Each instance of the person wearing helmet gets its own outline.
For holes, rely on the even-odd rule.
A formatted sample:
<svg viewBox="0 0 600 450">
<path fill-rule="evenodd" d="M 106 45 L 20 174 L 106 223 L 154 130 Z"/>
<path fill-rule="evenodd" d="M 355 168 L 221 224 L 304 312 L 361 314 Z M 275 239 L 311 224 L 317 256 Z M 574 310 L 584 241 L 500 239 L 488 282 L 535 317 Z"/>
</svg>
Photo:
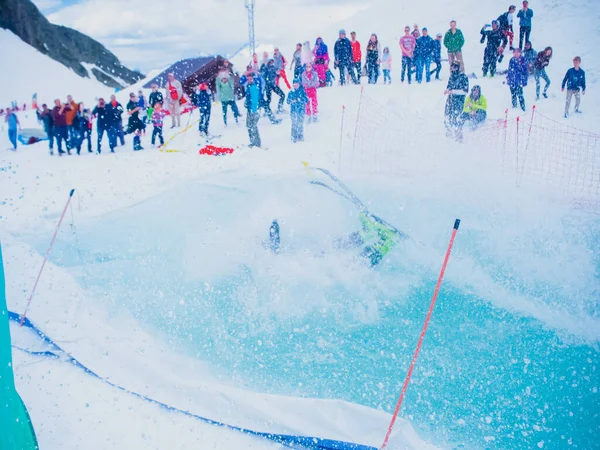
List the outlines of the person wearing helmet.
<svg viewBox="0 0 600 450">
<path fill-rule="evenodd" d="M 496 72 L 496 65 L 500 55 L 502 55 L 505 48 L 508 43 L 508 40 L 505 34 L 500 28 L 498 21 L 494 20 L 491 25 L 491 29 L 487 30 L 485 26 L 480 30 L 481 38 L 480 42 L 483 44 L 487 38 L 487 44 L 484 53 L 483 65 L 482 69 L 484 78 L 486 77 L 489 71 L 490 77 L 494 76 Z"/>
</svg>

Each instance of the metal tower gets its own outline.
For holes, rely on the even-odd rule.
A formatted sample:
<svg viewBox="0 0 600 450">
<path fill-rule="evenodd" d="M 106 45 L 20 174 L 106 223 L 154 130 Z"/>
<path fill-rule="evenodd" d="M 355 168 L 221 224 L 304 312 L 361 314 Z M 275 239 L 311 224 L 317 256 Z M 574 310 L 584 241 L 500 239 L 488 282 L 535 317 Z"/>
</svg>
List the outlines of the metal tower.
<svg viewBox="0 0 600 450">
<path fill-rule="evenodd" d="M 248 45 L 250 52 L 250 57 L 254 54 L 256 50 L 255 38 L 254 15 L 255 0 L 245 0 L 245 6 L 248 11 L 248 19 L 249 41 Z"/>
</svg>

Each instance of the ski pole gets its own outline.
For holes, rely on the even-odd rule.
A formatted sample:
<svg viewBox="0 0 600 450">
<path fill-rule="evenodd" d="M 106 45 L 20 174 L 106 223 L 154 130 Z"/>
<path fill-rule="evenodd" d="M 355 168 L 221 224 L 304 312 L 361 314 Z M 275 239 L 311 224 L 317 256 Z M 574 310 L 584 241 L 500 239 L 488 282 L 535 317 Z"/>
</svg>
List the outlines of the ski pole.
<svg viewBox="0 0 600 450">
<path fill-rule="evenodd" d="M 444 275 L 453 245 L 460 223 L 460 219 L 456 219 L 454 225 L 453 230 L 445 257 L 441 269 L 427 316 L 418 341 L 411 363 L 402 388 L 401 393 L 394 412 L 386 435 L 382 445 L 379 449 L 383 450 L 387 446 L 391 433 L 399 412 L 402 403 L 420 350 L 435 304 Z"/>
<path fill-rule="evenodd" d="M 29 308 L 36 290 L 38 284 L 54 243 L 59 230 L 67 210 L 70 204 L 73 195 L 75 191 L 74 189 L 71 189 L 67 202 L 60 217 L 60 219 L 55 230 L 49 246 L 47 250 L 46 254 L 30 295 L 25 309 L 21 317 L 20 326 L 23 326 L 26 316 L 27 312 Z"/>
</svg>

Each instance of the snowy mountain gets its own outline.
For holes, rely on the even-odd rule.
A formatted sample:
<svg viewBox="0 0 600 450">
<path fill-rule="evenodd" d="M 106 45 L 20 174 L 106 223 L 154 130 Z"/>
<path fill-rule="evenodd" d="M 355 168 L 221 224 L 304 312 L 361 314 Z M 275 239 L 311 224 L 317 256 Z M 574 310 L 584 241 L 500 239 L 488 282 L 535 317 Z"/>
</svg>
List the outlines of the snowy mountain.
<svg viewBox="0 0 600 450">
<path fill-rule="evenodd" d="M 0 27 L 9 30 L 40 52 L 57 61 L 73 71 L 81 77 L 95 79 L 108 87 L 117 88 L 123 88 L 143 78 L 142 74 L 133 71 L 122 65 L 117 57 L 98 42 L 84 34 L 73 29 L 52 24 L 46 18 L 30 0 L 3 0 L 0 6 Z"/>
<path fill-rule="evenodd" d="M 132 135 L 113 154 L 49 157 L 47 141 L 9 151 L 6 131 L 0 134 L 0 233 L 7 277 L 7 300 L 11 311 L 23 312 L 70 190 L 76 189 L 27 316 L 65 351 L 55 358 L 44 353 L 58 351 L 29 329 L 11 325 L 16 386 L 29 410 L 42 449 L 283 449 L 279 442 L 199 420 L 197 416 L 260 432 L 336 439 L 380 448 L 418 340 L 456 216 L 463 220 L 431 321 L 388 447 L 393 450 L 598 448 L 598 405 L 600 254 L 600 136 L 594 133 L 600 118 L 595 79 L 598 6 L 595 1 L 536 0 L 532 42 L 537 50 L 552 44 L 556 52 L 547 72 L 552 80 L 548 98 L 536 101 L 533 78 L 525 89 L 527 112 L 510 109 L 510 95 L 503 76 L 469 80 L 480 86 L 488 101 L 488 120 L 480 130 L 466 130 L 462 144 L 446 137 L 443 122 L 448 66 L 444 63 L 441 82 L 400 84 L 400 52 L 397 39 L 404 25 L 428 26 L 431 34 L 445 31 L 453 18 L 466 35 L 464 54 L 468 72 L 479 76 L 484 46 L 479 43 L 479 29 L 509 6 L 492 0 L 402 2 L 374 0 L 360 14 L 339 24 L 335 15 L 322 34 L 332 53 L 339 28 L 357 31 L 363 47 L 372 31 L 393 54 L 392 85 L 335 86 L 318 90 L 319 122 L 305 125 L 305 142 L 291 144 L 289 114 L 276 126 L 261 118 L 259 128 L 265 149 L 249 148 L 245 119 L 223 125 L 220 104 L 212 104 L 211 143 L 235 150 L 222 158 L 197 154 L 208 141 L 197 133 L 198 111 L 181 119 L 186 127 L 164 130 L 168 153 L 151 148 L 149 131 L 141 137 L 144 151 L 132 152 Z M 0 102 L 37 92 L 39 98 L 70 94 L 86 103 L 113 90 L 77 74 L 5 31 L 0 32 L 0 50 L 19 63 L 15 71 L 0 71 Z M 357 263 L 358 250 L 340 250 L 340 239 L 360 229 L 359 211 L 333 180 L 301 163 L 332 170 L 372 211 L 410 236 L 393 248 L 377 269 Z M 565 97 L 559 84 L 574 55 L 581 55 L 590 78 L 580 113 L 563 120 Z M 294 42 L 315 41 L 313 31 L 268 37 L 290 60 Z M 280 222 L 282 251 L 277 255 L 265 249 L 272 219 Z M 24 126 L 39 126 L 31 111 L 19 113 Z M 241 71 L 250 55 L 241 51 L 232 60 Z M 121 103 L 144 82 L 116 94 Z M 290 8 L 289 14 L 296 18 L 312 11 Z M 68 358 L 74 358 L 98 376 L 92 376 Z M 246 27 L 242 19 L 229 23 L 233 29 Z M 96 122 L 91 142 L 96 149 Z"/>
</svg>

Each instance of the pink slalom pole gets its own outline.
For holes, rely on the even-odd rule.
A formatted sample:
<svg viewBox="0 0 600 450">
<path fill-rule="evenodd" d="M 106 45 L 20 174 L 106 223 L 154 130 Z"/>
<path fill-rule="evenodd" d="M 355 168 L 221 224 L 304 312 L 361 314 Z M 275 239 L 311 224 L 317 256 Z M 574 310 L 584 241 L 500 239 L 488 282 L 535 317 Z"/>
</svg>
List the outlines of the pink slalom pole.
<svg viewBox="0 0 600 450">
<path fill-rule="evenodd" d="M 36 279 L 25 309 L 21 317 L 20 326 L 23 326 L 26 316 L 26 315 L 31 303 L 46 263 L 49 257 L 50 253 L 63 220 L 75 190 L 73 189 L 69 192 L 69 197 L 61 215 L 59 221 L 55 230 L 41 267 Z"/>
<path fill-rule="evenodd" d="M 404 382 L 403 387 L 384 440 L 382 446 L 379 448 L 382 450 L 386 448 L 390 437 L 408 386 L 422 343 L 428 327 L 429 323 L 437 298 L 453 245 L 460 223 L 460 219 L 456 219 L 454 225 L 453 230 L 448 247 L 438 279 L 428 313 L 417 344 L 409 369 Z"/>
</svg>

